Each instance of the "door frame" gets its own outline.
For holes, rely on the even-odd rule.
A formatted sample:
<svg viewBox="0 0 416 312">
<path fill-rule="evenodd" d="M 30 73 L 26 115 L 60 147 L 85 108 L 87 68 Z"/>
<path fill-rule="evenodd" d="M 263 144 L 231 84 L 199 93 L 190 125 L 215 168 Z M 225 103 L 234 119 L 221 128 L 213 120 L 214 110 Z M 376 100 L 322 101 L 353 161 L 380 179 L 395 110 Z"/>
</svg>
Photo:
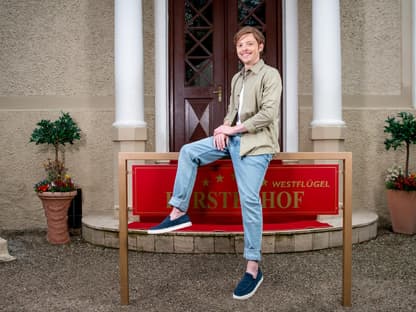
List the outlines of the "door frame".
<svg viewBox="0 0 416 312">
<path fill-rule="evenodd" d="M 281 105 L 284 114 L 281 114 L 280 121 L 281 134 L 280 138 L 281 142 L 281 150 L 286 152 L 286 144 L 289 145 L 288 151 L 294 152 L 298 150 L 298 96 L 297 77 L 298 63 L 295 57 L 288 58 L 287 55 L 298 55 L 298 46 L 297 41 L 298 35 L 297 22 L 298 18 L 297 11 L 297 1 L 288 5 L 286 0 L 279 0 L 280 6 L 280 15 L 277 17 L 282 21 L 281 25 L 282 29 L 278 41 L 278 48 L 282 53 L 282 57 L 278 59 L 278 66 L 283 82 L 287 76 L 290 86 L 285 85 L 282 96 Z M 165 27 L 155 27 L 155 38 L 162 38 L 165 43 L 159 46 L 159 50 L 163 48 L 163 53 L 158 52 L 158 45 L 155 46 L 156 56 L 164 54 L 166 58 L 161 69 L 162 75 L 155 75 L 155 80 L 162 79 L 167 82 L 160 85 L 167 87 L 163 89 L 156 84 L 155 87 L 155 94 L 159 94 L 159 100 L 155 103 L 157 112 L 162 110 L 167 113 L 161 117 L 155 116 L 156 126 L 155 130 L 156 134 L 156 150 L 161 151 L 168 151 L 170 143 L 170 132 L 169 117 L 172 113 L 170 104 L 173 98 L 174 83 L 172 80 L 172 66 L 168 65 L 173 61 L 173 56 L 168 53 L 170 44 L 172 41 L 172 36 L 169 30 L 170 20 L 169 15 L 172 9 L 171 0 L 163 0 L 163 5 L 159 6 L 155 13 L 160 18 L 164 18 L 169 21 Z M 283 129 L 287 129 L 287 123 L 291 124 L 290 129 L 290 133 L 283 133 Z M 287 109 L 288 102 L 290 102 L 290 109 Z M 290 38 L 285 34 L 290 33 Z M 285 89 L 290 89 L 287 93 Z"/>
</svg>

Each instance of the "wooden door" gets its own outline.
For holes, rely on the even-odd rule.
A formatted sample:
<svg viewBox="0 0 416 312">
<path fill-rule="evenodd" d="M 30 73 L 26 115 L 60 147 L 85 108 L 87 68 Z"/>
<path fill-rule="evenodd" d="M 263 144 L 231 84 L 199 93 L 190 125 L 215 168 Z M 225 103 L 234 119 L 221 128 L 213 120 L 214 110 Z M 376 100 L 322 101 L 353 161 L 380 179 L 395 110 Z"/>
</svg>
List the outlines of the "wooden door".
<svg viewBox="0 0 416 312">
<path fill-rule="evenodd" d="M 169 107 L 170 151 L 178 151 L 183 144 L 190 142 L 212 135 L 213 130 L 222 123 L 228 104 L 231 78 L 240 68 L 233 41 L 234 34 L 242 26 L 249 25 L 259 28 L 266 36 L 266 46 L 263 57 L 266 63 L 281 69 L 281 0 L 170 0 L 169 5 L 169 67 L 170 85 Z"/>
</svg>

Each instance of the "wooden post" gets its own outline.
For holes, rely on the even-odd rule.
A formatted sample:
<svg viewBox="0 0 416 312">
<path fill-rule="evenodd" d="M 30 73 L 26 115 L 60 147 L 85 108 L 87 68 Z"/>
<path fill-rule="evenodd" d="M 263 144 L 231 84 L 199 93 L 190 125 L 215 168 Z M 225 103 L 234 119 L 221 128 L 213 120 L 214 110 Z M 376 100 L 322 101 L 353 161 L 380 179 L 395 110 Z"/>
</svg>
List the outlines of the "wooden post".
<svg viewBox="0 0 416 312">
<path fill-rule="evenodd" d="M 343 263 L 343 306 L 351 307 L 352 303 L 351 297 L 352 283 L 352 214 L 352 157 L 350 154 L 349 157 L 346 157 L 343 162 L 344 166 L 344 170 L 343 179 L 344 183 L 343 194 Z"/>
<path fill-rule="evenodd" d="M 120 299 L 122 305 L 128 305 L 129 303 L 128 259 L 128 220 L 127 197 L 127 158 L 125 158 L 123 153 L 119 153 L 119 256 L 120 278 Z"/>
</svg>

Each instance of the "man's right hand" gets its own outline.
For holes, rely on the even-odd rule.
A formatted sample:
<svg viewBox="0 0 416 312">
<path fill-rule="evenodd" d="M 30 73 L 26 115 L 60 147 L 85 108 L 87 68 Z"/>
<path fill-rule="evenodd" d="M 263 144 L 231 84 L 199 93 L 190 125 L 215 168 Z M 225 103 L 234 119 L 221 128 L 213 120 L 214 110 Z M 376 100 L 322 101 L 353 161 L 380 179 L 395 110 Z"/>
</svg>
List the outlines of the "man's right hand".
<svg viewBox="0 0 416 312">
<path fill-rule="evenodd" d="M 222 151 L 227 147 L 228 143 L 228 136 L 224 134 L 221 133 L 219 134 L 214 135 L 213 139 L 215 148 Z"/>
</svg>

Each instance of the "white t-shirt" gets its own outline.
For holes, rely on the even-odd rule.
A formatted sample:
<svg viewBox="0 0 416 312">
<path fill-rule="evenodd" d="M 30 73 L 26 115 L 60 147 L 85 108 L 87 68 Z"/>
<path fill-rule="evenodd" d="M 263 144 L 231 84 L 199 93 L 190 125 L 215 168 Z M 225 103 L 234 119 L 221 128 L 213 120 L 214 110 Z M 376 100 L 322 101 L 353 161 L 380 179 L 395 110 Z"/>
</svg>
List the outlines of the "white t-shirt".
<svg viewBox="0 0 416 312">
<path fill-rule="evenodd" d="M 237 123 L 236 123 L 237 125 L 241 124 L 240 115 L 242 107 L 243 102 L 244 88 L 244 82 L 239 96 L 239 103 L 238 114 Z"/>
</svg>

